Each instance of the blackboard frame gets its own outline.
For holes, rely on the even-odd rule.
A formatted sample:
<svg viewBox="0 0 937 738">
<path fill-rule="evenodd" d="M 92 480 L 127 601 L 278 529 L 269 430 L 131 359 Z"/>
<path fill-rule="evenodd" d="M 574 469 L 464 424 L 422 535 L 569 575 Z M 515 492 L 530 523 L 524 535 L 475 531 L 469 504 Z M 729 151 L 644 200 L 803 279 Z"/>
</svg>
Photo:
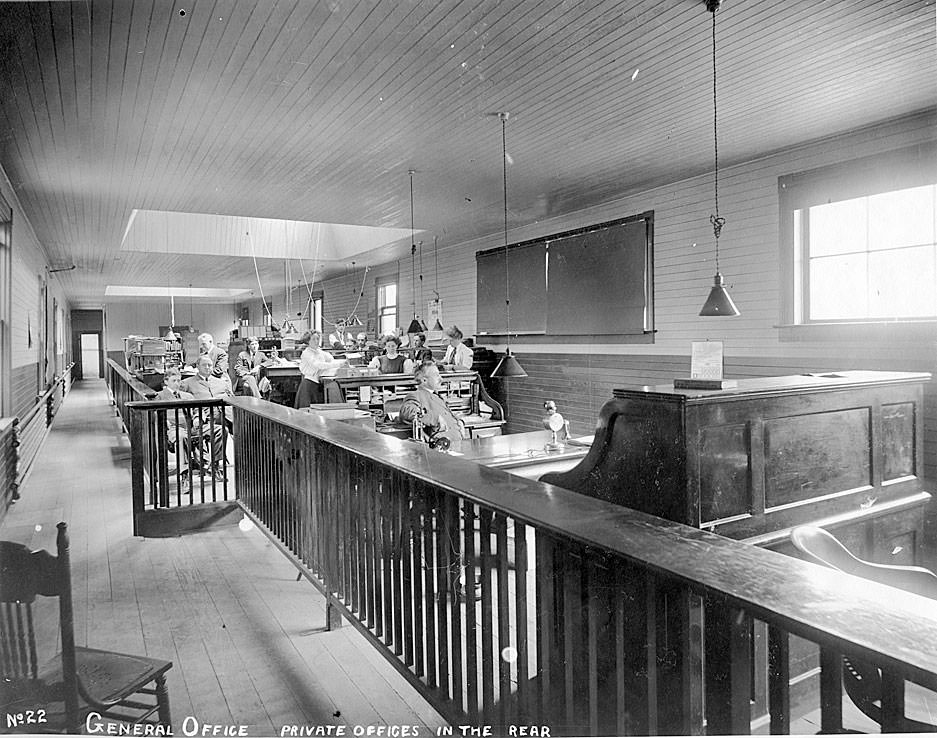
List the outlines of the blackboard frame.
<svg viewBox="0 0 937 738">
<path fill-rule="evenodd" d="M 511 338 L 518 343 L 536 343 L 548 338 L 559 338 L 568 343 L 602 342 L 621 343 L 652 343 L 654 334 L 654 227 L 654 211 L 646 211 L 638 214 L 577 228 L 476 253 L 477 276 L 476 291 L 477 336 L 482 337 L 503 337 L 507 335 L 503 320 L 497 320 L 504 307 L 504 297 L 493 301 L 492 283 L 504 284 L 504 276 L 491 272 L 496 267 L 503 269 L 505 254 L 511 255 L 521 249 L 542 248 L 547 255 L 544 261 L 543 294 L 536 294 L 537 285 L 515 290 L 515 284 L 533 284 L 528 275 L 511 273 Z M 628 287 L 631 292 L 614 295 L 603 293 L 602 311 L 595 311 L 592 295 L 578 295 L 574 286 L 562 284 L 563 270 L 557 268 L 557 258 L 562 250 L 575 243 L 588 245 L 588 241 L 578 237 L 594 235 L 596 244 L 601 243 L 607 232 L 618 228 L 630 230 L 631 243 L 625 244 L 620 252 L 596 247 L 596 256 L 609 261 L 594 267 L 609 274 L 620 273 L 623 266 L 635 273 Z M 526 302 L 547 307 L 539 326 L 527 326 L 524 321 Z M 556 305 L 566 306 L 577 318 L 572 322 L 555 319 L 560 313 Z M 550 243 L 554 243 L 554 274 L 549 276 Z M 643 243 L 635 231 L 634 224 L 644 222 Z M 548 319 L 552 311 L 553 329 Z M 609 315 L 615 315 L 616 320 L 609 321 Z M 515 314 L 522 316 L 518 325 Z"/>
</svg>

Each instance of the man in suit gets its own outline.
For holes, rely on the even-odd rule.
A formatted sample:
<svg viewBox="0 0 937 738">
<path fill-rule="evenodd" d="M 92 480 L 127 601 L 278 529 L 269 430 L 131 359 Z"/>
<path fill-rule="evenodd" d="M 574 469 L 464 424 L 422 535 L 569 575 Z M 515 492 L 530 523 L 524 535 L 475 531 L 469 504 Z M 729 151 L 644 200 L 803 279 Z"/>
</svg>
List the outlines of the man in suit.
<svg viewBox="0 0 937 738">
<path fill-rule="evenodd" d="M 399 419 L 410 424 L 418 417 L 427 435 L 431 438 L 442 436 L 452 441 L 458 441 L 468 437 L 464 424 L 451 412 L 444 399 L 436 393 L 442 385 L 441 377 L 438 368 L 432 363 L 423 363 L 414 371 L 414 377 L 418 385 L 416 391 L 407 395 L 399 411 Z"/>
<path fill-rule="evenodd" d="M 198 336 L 199 350 L 200 355 L 208 355 L 212 361 L 212 369 L 211 374 L 215 377 L 222 379 L 227 383 L 230 389 L 230 378 L 228 374 L 228 356 L 226 351 L 214 344 L 213 336 L 209 333 L 205 332 Z"/>
<path fill-rule="evenodd" d="M 235 389 L 235 394 L 262 397 L 263 393 L 260 386 L 263 378 L 263 365 L 266 360 L 265 354 L 259 350 L 259 340 L 255 337 L 249 337 L 246 350 L 239 353 L 235 362 L 235 373 L 237 377 Z M 269 382 L 264 382 L 265 385 L 269 388 Z"/>
<path fill-rule="evenodd" d="M 231 408 L 219 408 L 212 411 L 208 408 L 202 408 L 193 422 L 193 434 L 198 433 L 204 441 L 208 441 L 211 447 L 210 460 L 202 459 L 202 465 L 207 468 L 210 464 L 216 476 L 221 476 L 225 458 L 226 431 L 225 433 L 226 411 Z M 211 399 L 233 396 L 226 373 L 224 379 L 219 378 L 213 374 L 214 361 L 209 353 L 202 353 L 196 363 L 197 374 L 185 380 L 181 385 L 181 389 L 190 393 L 196 399 Z"/>
</svg>

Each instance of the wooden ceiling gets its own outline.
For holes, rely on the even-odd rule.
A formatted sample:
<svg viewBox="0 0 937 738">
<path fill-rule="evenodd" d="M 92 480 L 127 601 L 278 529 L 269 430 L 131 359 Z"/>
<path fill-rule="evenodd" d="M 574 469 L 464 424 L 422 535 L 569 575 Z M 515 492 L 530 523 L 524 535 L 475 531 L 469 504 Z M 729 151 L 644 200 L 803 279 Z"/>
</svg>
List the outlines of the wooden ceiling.
<svg viewBox="0 0 937 738">
<path fill-rule="evenodd" d="M 407 0 L 173 0 L 83 0 L 79 2 L 0 3 L 0 162 L 52 263 L 79 267 L 58 275 L 75 308 L 101 305 L 106 284 L 239 287 L 254 274 L 250 257 L 189 253 L 173 242 L 163 252 L 119 250 L 133 210 L 228 215 L 410 229 L 409 169 L 414 169 L 415 225 L 444 245 L 499 231 L 502 221 L 500 122 L 487 114 L 506 110 L 511 226 L 577 210 L 626 192 L 708 171 L 712 166 L 711 20 L 702 0 L 589 0 Z M 718 14 L 720 158 L 725 164 L 935 106 L 935 0 L 789 0 L 783 3 L 728 0 Z M 379 263 L 408 254 L 409 237 L 358 256 L 358 264 Z M 285 271 L 281 259 L 258 259 L 266 291 L 281 287 Z M 347 261 L 339 257 L 320 265 L 319 275 L 347 269 Z"/>
</svg>

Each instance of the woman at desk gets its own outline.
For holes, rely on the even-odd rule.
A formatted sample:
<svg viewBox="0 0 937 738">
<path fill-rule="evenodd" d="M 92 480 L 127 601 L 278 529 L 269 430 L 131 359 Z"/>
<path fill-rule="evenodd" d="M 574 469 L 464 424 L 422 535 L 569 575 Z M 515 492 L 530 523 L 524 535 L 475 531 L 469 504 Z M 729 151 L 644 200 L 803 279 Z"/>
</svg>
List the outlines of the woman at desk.
<svg viewBox="0 0 937 738">
<path fill-rule="evenodd" d="M 410 374 L 413 370 L 413 362 L 399 353 L 400 339 L 395 336 L 387 337 L 385 345 L 385 354 L 374 357 L 368 366 L 371 369 L 378 369 L 381 374 L 399 374 L 403 373 Z"/>
<path fill-rule="evenodd" d="M 453 325 L 446 330 L 445 334 L 448 340 L 449 345 L 446 350 L 442 363 L 445 366 L 452 365 L 456 371 L 471 369 L 473 361 L 473 353 L 472 349 L 462 343 L 463 333 L 457 326 Z"/>
<path fill-rule="evenodd" d="M 306 331 L 300 339 L 300 343 L 305 343 L 306 347 L 301 354 L 299 366 L 302 379 L 294 400 L 294 409 L 307 407 L 311 404 L 324 402 L 324 394 L 320 380 L 320 376 L 323 371 L 329 369 L 335 360 L 330 354 L 321 348 L 322 334 L 318 331 Z"/>
</svg>

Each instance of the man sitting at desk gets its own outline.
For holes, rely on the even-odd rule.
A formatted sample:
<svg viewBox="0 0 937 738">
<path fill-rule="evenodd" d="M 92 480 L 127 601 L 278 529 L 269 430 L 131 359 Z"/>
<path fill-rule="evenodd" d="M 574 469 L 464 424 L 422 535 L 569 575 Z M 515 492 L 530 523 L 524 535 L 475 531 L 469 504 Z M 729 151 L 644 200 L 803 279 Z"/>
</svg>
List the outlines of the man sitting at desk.
<svg viewBox="0 0 937 738">
<path fill-rule="evenodd" d="M 385 345 L 385 354 L 373 358 L 367 367 L 374 369 L 379 369 L 381 374 L 395 374 L 406 373 L 408 374 L 413 372 L 413 362 L 399 353 L 400 339 L 395 336 L 387 337 Z"/>
<path fill-rule="evenodd" d="M 235 362 L 235 372 L 237 379 L 235 390 L 236 394 L 258 397 L 262 397 L 263 393 L 260 387 L 261 382 L 264 378 L 263 367 L 266 357 L 264 353 L 259 350 L 259 340 L 255 337 L 249 337 L 247 341 L 247 350 L 240 352 Z M 269 391 L 269 381 L 264 383 Z"/>
<path fill-rule="evenodd" d="M 198 335 L 199 352 L 200 356 L 205 355 L 209 356 L 212 361 L 212 367 L 211 374 L 215 377 L 224 380 L 230 389 L 230 378 L 228 375 L 228 356 L 225 350 L 215 345 L 212 334 L 206 332 Z"/>
<path fill-rule="evenodd" d="M 204 468 L 209 468 L 209 462 L 217 476 L 222 476 L 225 459 L 225 435 L 224 428 L 227 408 L 202 408 L 194 419 L 193 432 L 210 442 L 211 448 L 210 460 L 200 459 Z M 196 364 L 197 374 L 182 382 L 180 389 L 190 393 L 196 399 L 209 399 L 227 397 L 232 395 L 229 383 L 213 375 L 213 359 L 206 353 L 200 356 Z"/>
<path fill-rule="evenodd" d="M 444 436 L 454 442 L 469 437 L 464 425 L 452 412 L 443 398 L 435 393 L 443 385 L 438 368 L 432 363 L 423 363 L 415 370 L 414 377 L 418 385 L 416 391 L 407 395 L 399 411 L 399 420 L 410 424 L 418 417 L 428 437 Z"/>
</svg>

